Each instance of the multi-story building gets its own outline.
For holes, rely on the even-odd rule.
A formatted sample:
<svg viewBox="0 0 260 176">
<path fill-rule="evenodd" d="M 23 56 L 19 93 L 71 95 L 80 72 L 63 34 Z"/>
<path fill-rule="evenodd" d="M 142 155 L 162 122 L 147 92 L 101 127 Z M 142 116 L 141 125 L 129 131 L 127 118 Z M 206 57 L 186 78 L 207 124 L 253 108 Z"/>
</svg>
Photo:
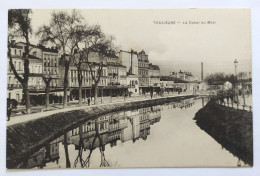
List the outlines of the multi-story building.
<svg viewBox="0 0 260 176">
<path fill-rule="evenodd" d="M 22 98 L 23 95 L 22 86 L 18 80 L 16 78 L 12 70 L 11 69 L 10 62 L 10 58 L 8 58 L 8 62 L 7 79 L 7 97 L 10 99 L 15 99 L 20 102 Z M 11 54 L 14 66 L 18 74 L 21 76 L 23 75 L 24 71 L 23 49 L 24 48 L 20 46 L 16 46 L 12 48 L 11 49 Z"/>
<path fill-rule="evenodd" d="M 128 89 L 128 91 L 131 93 L 129 94 L 136 96 L 134 95 L 139 95 L 139 80 L 137 75 L 128 75 L 126 78 L 126 82 Z"/>
<path fill-rule="evenodd" d="M 41 50 L 35 45 L 30 45 L 30 52 L 28 56 L 29 60 L 29 73 L 28 86 L 30 95 L 33 100 L 33 105 L 41 103 L 43 103 L 44 97 L 42 97 L 44 90 L 45 85 L 42 78 L 43 74 L 42 72 L 43 70 L 43 63 Z M 15 99 L 20 102 L 21 101 L 23 97 L 22 86 L 18 80 L 15 77 L 10 67 L 9 58 L 8 59 L 8 98 Z M 24 71 L 24 58 L 25 46 L 26 44 L 22 42 L 15 43 L 15 47 L 11 48 L 11 54 L 13 59 L 13 63 L 15 67 L 16 70 L 21 77 L 23 77 Z M 39 95 L 42 98 L 38 98 Z"/>
<path fill-rule="evenodd" d="M 138 59 L 137 52 L 136 52 L 132 50 L 129 52 L 130 51 L 126 51 L 120 50 L 119 54 L 118 52 L 120 64 L 123 64 L 121 65 L 126 66 L 126 71 L 127 75 L 131 74 L 132 75 L 138 75 Z"/>
<path fill-rule="evenodd" d="M 130 51 L 126 51 L 120 50 L 119 54 L 119 58 L 120 64 L 121 64 L 126 67 L 126 76 L 121 76 L 120 74 L 121 77 L 125 77 L 125 80 L 124 80 L 127 86 L 128 90 L 128 91 L 130 94 L 131 95 L 138 95 L 139 93 L 139 88 L 138 71 L 138 57 L 137 52 L 132 50 Z"/>
<path fill-rule="evenodd" d="M 186 72 L 181 70 L 178 72 L 172 72 L 171 75 L 172 77 L 182 79 L 180 80 L 189 81 L 198 81 L 198 77 L 194 75 L 190 72 Z"/>
<path fill-rule="evenodd" d="M 111 56 L 111 57 L 107 59 L 107 63 L 108 79 L 108 85 L 126 85 L 126 66 L 121 65 L 118 56 Z"/>
<path fill-rule="evenodd" d="M 148 70 L 149 82 L 149 86 L 154 87 L 155 87 L 159 88 L 160 86 L 160 70 L 159 66 L 155 65 L 154 65 L 150 63 L 149 66 Z"/>
<path fill-rule="evenodd" d="M 198 77 L 194 75 L 190 72 L 186 72 L 181 70 L 178 72 L 172 72 L 170 76 L 169 77 L 173 78 L 175 81 L 175 87 L 176 87 L 182 90 L 180 91 L 196 92 L 199 88 L 199 84 Z"/>
<path fill-rule="evenodd" d="M 43 72 L 42 70 L 43 75 L 45 78 L 49 78 L 51 77 L 52 79 L 50 83 L 51 90 L 56 89 L 56 94 L 61 94 L 59 89 L 63 88 L 59 85 L 59 64 L 58 51 L 57 49 L 52 47 L 53 48 L 47 48 L 41 45 L 38 45 L 38 48 L 41 49 L 43 62 Z"/>
<path fill-rule="evenodd" d="M 118 75 L 119 79 L 120 86 L 121 85 L 126 86 L 127 84 L 127 76 L 126 67 L 120 64 L 119 69 Z"/>
<path fill-rule="evenodd" d="M 89 55 L 89 64 L 88 64 L 84 62 L 81 64 L 81 75 L 83 76 L 82 81 L 82 97 L 84 101 L 85 99 L 89 97 L 94 96 L 94 85 L 95 83 L 92 77 L 93 74 L 96 79 L 97 79 L 98 70 L 100 65 L 100 59 L 97 53 L 91 52 Z M 68 95 L 70 100 L 78 100 L 79 98 L 79 93 L 78 70 L 75 64 L 76 61 L 77 64 L 77 57 L 79 57 L 79 55 L 75 55 L 75 62 L 72 60 L 69 68 L 68 77 L 68 89 L 69 87 Z M 102 64 L 103 64 L 103 67 L 101 73 L 100 80 L 98 85 L 100 89 L 103 88 L 102 89 L 108 85 L 108 80 L 107 76 L 108 72 L 107 67 L 107 62 L 105 59 Z M 59 66 L 60 78 L 59 76 L 60 85 L 63 86 L 64 84 L 64 75 L 65 71 L 64 66 L 62 62 L 60 62 Z M 100 97 L 100 91 L 98 92 L 98 93 Z M 91 69 L 92 70 L 92 74 L 91 73 Z M 70 56 L 65 56 L 68 57 Z"/>
<path fill-rule="evenodd" d="M 146 54 L 144 50 L 142 50 L 142 51 L 138 53 L 138 74 L 139 84 L 139 88 L 141 92 L 141 93 L 146 92 L 146 90 L 149 85 L 149 77 L 148 72 L 149 64 L 148 55 Z"/>
<path fill-rule="evenodd" d="M 43 90 L 45 85 L 42 78 L 42 68 L 43 66 L 42 59 L 38 57 L 35 55 L 29 55 L 29 68 L 30 74 L 28 82 L 28 85 L 30 93 L 34 93 L 34 90 Z"/>
</svg>

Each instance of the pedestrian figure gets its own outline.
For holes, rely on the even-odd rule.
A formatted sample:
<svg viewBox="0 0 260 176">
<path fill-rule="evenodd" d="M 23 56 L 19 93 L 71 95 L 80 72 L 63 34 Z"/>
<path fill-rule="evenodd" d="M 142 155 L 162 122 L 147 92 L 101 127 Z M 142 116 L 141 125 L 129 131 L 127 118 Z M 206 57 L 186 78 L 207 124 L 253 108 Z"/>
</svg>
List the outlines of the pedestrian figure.
<svg viewBox="0 0 260 176">
<path fill-rule="evenodd" d="M 228 94 L 227 96 L 227 104 L 229 104 L 229 98 L 230 98 Z"/>
<path fill-rule="evenodd" d="M 90 106 L 90 96 L 87 100 L 88 102 L 88 106 Z"/>
<path fill-rule="evenodd" d="M 150 94 L 152 100 L 153 97 L 153 92 L 151 90 Z"/>
<path fill-rule="evenodd" d="M 10 104 L 7 109 L 7 114 L 8 120 L 6 121 L 10 121 L 10 118 L 12 110 L 12 106 Z"/>
<path fill-rule="evenodd" d="M 59 99 L 59 104 L 63 103 L 62 102 L 62 96 L 60 94 Z"/>
</svg>

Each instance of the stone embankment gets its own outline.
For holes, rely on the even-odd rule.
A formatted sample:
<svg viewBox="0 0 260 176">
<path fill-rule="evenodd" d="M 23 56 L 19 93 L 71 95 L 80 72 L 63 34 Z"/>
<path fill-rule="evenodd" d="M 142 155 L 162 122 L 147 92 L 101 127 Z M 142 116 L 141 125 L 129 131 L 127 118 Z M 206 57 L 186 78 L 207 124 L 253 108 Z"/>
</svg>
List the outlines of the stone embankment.
<svg viewBox="0 0 260 176">
<path fill-rule="evenodd" d="M 107 104 L 96 106 L 85 106 L 77 108 L 73 110 L 67 110 L 64 112 L 60 112 L 31 120 L 22 122 L 7 126 L 7 168 L 13 168 L 17 163 L 21 162 L 23 158 L 27 158 L 27 157 L 41 148 L 44 144 L 49 142 L 70 130 L 78 126 L 78 124 L 105 114 L 119 111 L 126 110 L 134 109 L 156 105 L 162 104 L 174 101 L 180 101 L 180 100 L 194 97 L 194 95 L 183 95 L 185 96 L 170 97 L 166 97 L 147 100 L 142 100 L 130 102 L 124 102 L 111 104 Z"/>
<path fill-rule="evenodd" d="M 197 125 L 211 136 L 220 144 L 229 151 L 247 164 L 253 166 L 253 136 L 252 117 L 252 113 L 244 110 L 235 109 L 223 106 L 220 105 L 213 101 L 210 101 L 205 107 L 201 109 L 196 113 L 195 118 Z"/>
</svg>

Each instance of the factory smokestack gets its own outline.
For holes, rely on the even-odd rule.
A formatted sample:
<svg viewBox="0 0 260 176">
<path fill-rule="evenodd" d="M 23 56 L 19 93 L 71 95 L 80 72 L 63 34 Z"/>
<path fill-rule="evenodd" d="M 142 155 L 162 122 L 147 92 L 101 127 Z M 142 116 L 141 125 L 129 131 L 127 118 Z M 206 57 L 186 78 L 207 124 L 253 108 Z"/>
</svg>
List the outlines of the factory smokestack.
<svg viewBox="0 0 260 176">
<path fill-rule="evenodd" d="M 203 83 L 203 62 L 201 62 L 201 80 Z"/>
</svg>

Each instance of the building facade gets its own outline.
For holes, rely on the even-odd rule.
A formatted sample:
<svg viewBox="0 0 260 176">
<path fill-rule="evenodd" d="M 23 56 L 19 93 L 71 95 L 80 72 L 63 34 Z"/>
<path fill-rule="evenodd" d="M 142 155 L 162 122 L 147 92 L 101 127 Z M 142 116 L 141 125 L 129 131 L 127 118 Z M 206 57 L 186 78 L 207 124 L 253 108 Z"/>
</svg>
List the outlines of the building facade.
<svg viewBox="0 0 260 176">
<path fill-rule="evenodd" d="M 142 51 L 138 53 L 138 74 L 139 82 L 139 86 L 141 93 L 149 86 L 149 77 L 148 73 L 149 65 L 148 54 L 147 56 L 144 50 L 142 50 Z"/>
</svg>

